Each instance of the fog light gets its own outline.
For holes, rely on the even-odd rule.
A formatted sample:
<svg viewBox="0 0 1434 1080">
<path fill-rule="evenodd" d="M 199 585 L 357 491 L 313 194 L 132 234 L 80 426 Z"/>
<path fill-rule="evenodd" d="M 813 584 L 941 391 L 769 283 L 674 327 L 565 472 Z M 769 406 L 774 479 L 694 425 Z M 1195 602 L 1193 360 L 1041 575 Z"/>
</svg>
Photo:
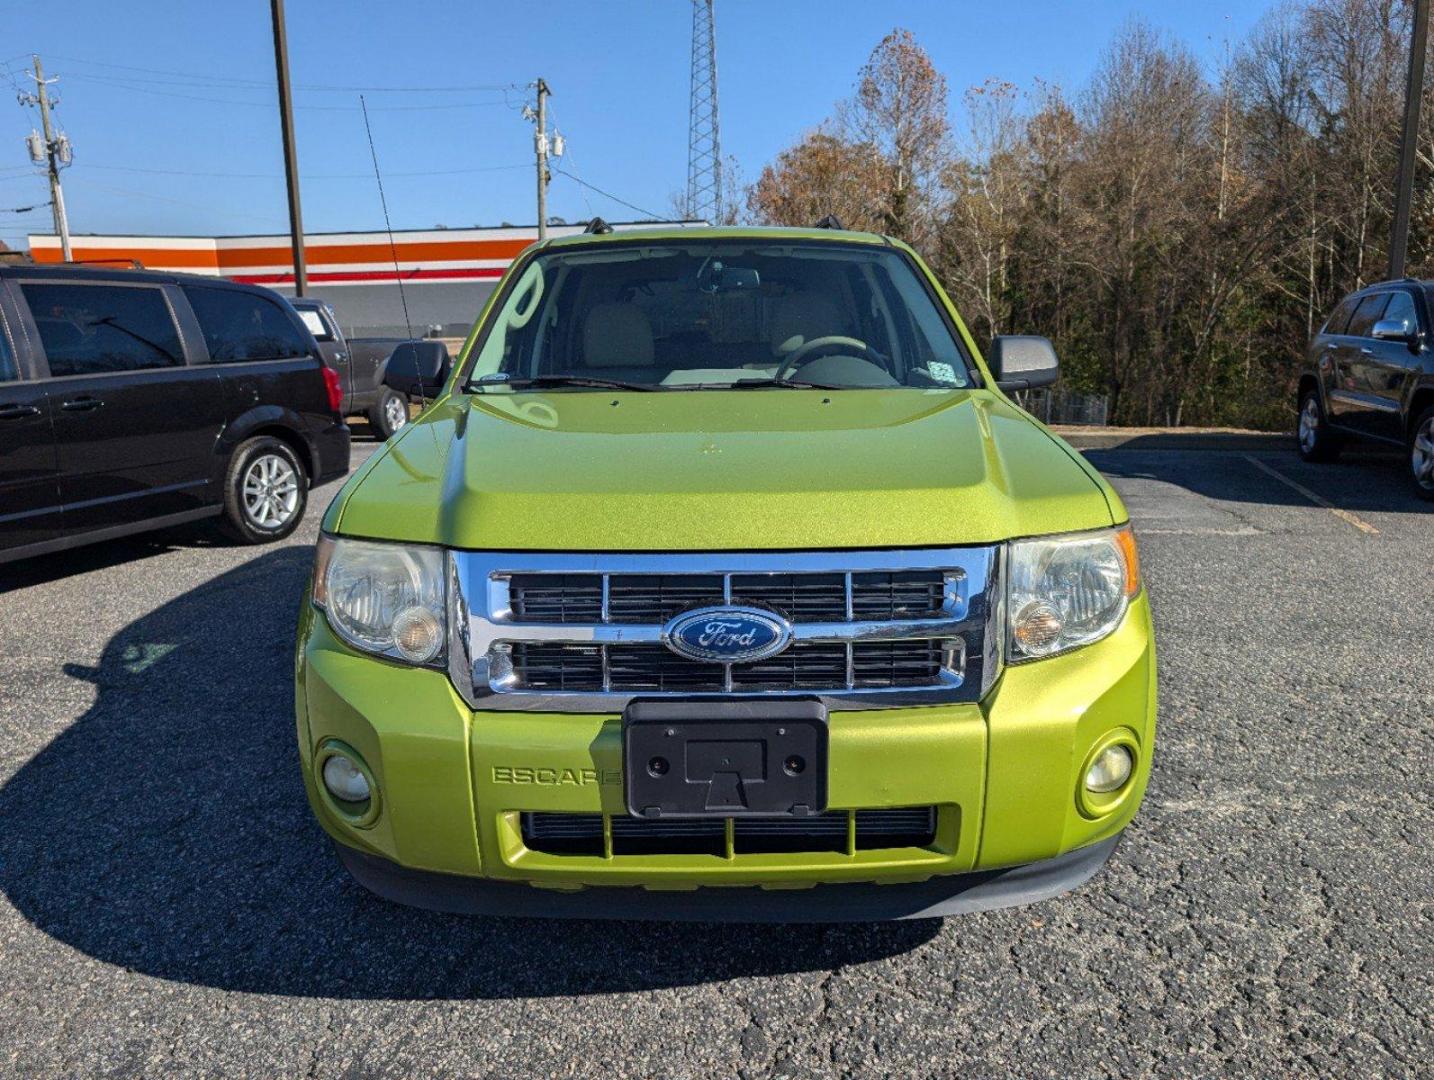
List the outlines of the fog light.
<svg viewBox="0 0 1434 1080">
<path fill-rule="evenodd" d="M 1125 785 L 1132 774 L 1134 762 L 1132 754 L 1128 746 L 1118 744 L 1107 747 L 1099 754 L 1086 773 L 1085 786 L 1088 791 L 1102 794 L 1116 791 Z"/>
<path fill-rule="evenodd" d="M 371 796 L 369 783 L 364 773 L 351 758 L 341 752 L 334 752 L 323 762 L 322 775 L 325 786 L 333 797 L 341 802 L 355 804 L 367 802 Z"/>
<path fill-rule="evenodd" d="M 393 622 L 393 634 L 395 647 L 405 659 L 414 664 L 426 663 L 437 655 L 442 645 L 442 631 L 437 617 L 427 607 L 411 606 L 399 613 Z"/>
</svg>

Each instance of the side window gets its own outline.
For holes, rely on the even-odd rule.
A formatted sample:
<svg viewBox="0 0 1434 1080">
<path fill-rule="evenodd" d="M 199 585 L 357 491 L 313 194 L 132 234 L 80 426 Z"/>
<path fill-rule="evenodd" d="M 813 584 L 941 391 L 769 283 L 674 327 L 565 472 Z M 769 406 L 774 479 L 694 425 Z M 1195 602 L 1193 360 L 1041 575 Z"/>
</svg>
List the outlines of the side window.
<svg viewBox="0 0 1434 1080">
<path fill-rule="evenodd" d="M 326 324 L 325 320 L 317 310 L 309 308 L 295 308 L 304 324 L 317 341 L 324 342 L 333 340 L 333 335 Z"/>
<path fill-rule="evenodd" d="M 1405 332 L 1412 334 L 1418 332 L 1418 322 L 1413 297 L 1407 292 L 1399 291 L 1391 294 L 1388 304 L 1381 317 L 1382 320 L 1394 320 L 1404 324 Z"/>
<path fill-rule="evenodd" d="M 1389 298 L 1389 293 L 1376 293 L 1365 297 L 1358 305 L 1345 332 L 1347 335 L 1367 337 L 1374 324 L 1379 318 Z"/>
<path fill-rule="evenodd" d="M 160 288 L 153 287 L 28 282 L 20 286 L 36 324 L 52 377 L 109 373 L 183 365 L 184 359 L 175 322 Z"/>
<path fill-rule="evenodd" d="M 185 286 L 184 291 L 196 315 L 212 360 L 221 363 L 288 359 L 310 355 L 310 345 L 294 322 L 278 304 L 261 295 L 235 289 Z"/>
<path fill-rule="evenodd" d="M 18 378 L 18 370 L 10 344 L 4 319 L 0 316 L 0 383 L 13 381 Z"/>
<path fill-rule="evenodd" d="M 1328 334 L 1341 334 L 1345 332 L 1345 328 L 1357 303 L 1356 297 L 1346 297 L 1336 308 L 1322 328 L 1322 332 Z"/>
</svg>

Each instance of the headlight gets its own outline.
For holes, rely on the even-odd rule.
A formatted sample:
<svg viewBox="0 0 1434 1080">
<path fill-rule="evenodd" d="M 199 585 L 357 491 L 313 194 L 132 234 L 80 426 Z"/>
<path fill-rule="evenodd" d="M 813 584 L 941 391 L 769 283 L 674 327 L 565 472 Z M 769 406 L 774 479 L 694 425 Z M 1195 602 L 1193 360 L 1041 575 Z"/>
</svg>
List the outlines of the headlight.
<svg viewBox="0 0 1434 1080">
<path fill-rule="evenodd" d="M 444 553 L 440 548 L 321 536 L 316 555 L 313 602 L 325 611 L 330 626 L 339 637 L 357 649 L 418 665 L 433 663 L 441 657 L 446 639 Z"/>
<path fill-rule="evenodd" d="M 1011 542 L 1009 549 L 1007 599 L 1009 658 L 1014 661 L 1046 657 L 1098 640 L 1115 630 L 1140 585 L 1133 534 L 1128 526 L 1120 529 Z"/>
</svg>

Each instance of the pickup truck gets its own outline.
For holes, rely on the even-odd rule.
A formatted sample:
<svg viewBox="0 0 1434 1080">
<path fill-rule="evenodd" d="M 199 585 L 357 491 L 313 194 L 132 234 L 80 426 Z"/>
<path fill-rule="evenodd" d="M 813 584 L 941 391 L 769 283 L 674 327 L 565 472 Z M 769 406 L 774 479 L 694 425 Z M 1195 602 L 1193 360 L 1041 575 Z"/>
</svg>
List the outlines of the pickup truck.
<svg viewBox="0 0 1434 1080">
<path fill-rule="evenodd" d="M 383 337 L 345 339 L 332 306 L 325 300 L 305 297 L 288 299 L 317 341 L 324 363 L 339 374 L 344 397 L 342 409 L 345 416 L 365 415 L 378 439 L 385 441 L 409 421 L 409 403 L 406 395 L 385 381 L 386 365 L 395 348 L 407 339 Z"/>
<path fill-rule="evenodd" d="M 435 403 L 359 468 L 327 510 L 297 635 L 297 744 L 310 805 L 355 879 L 387 899 L 447 911 L 620 918 L 822 921 L 936 916 L 1032 902 L 1081 885 L 1105 864 L 1143 799 L 1154 750 L 1156 671 L 1150 612 L 1127 512 L 1095 468 L 1006 396 L 1056 379 L 1056 353 L 1043 337 L 997 337 L 984 358 L 933 274 L 909 247 L 888 237 L 827 228 L 598 231 L 529 247 L 508 270 Z"/>
</svg>

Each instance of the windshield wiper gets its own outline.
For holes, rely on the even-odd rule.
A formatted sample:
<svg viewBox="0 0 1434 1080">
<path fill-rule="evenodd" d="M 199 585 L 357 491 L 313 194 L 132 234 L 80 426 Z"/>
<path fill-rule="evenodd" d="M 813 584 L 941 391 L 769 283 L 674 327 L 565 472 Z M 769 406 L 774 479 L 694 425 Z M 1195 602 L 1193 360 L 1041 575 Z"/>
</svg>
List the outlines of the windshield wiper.
<svg viewBox="0 0 1434 1080">
<path fill-rule="evenodd" d="M 648 392 L 661 388 L 654 385 L 588 376 L 551 374 L 538 376 L 498 380 L 490 377 L 470 384 L 469 390 L 481 390 L 491 387 L 505 387 L 512 390 L 545 389 L 549 388 L 580 387 Z"/>
<path fill-rule="evenodd" d="M 753 389 L 776 388 L 834 390 L 861 389 L 856 386 L 824 383 L 788 378 L 763 378 L 739 380 L 724 386 L 720 384 L 703 384 L 712 388 L 735 389 Z"/>
</svg>

